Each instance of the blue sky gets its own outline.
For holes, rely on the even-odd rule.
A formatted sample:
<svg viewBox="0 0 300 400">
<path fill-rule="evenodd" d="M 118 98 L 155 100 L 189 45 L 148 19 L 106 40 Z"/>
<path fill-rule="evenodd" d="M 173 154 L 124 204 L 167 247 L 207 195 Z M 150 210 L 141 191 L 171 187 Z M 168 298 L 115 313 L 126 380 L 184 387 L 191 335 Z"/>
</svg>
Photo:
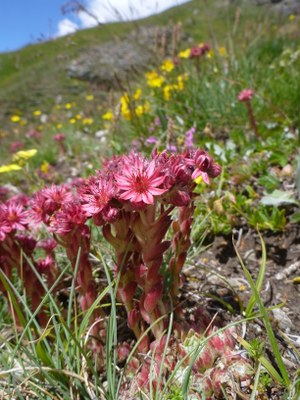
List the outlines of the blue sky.
<svg viewBox="0 0 300 400">
<path fill-rule="evenodd" d="M 46 37 L 52 37 L 55 33 L 57 29 L 57 22 L 63 18 L 60 9 L 65 0 L 0 0 L 0 51 L 14 50 L 26 44 L 35 42 L 43 35 Z"/>
<path fill-rule="evenodd" d="M 7 51 L 13 51 L 27 44 L 34 43 L 41 39 L 52 38 L 73 32 L 78 29 L 90 27 L 95 24 L 95 20 L 82 12 L 77 16 L 68 14 L 63 16 L 61 8 L 68 0 L 0 0 L 0 52 Z M 163 10 L 169 7 L 188 1 L 189 0 L 82 0 L 81 2 L 102 22 L 117 20 L 121 14 L 123 19 L 131 19 L 146 16 Z M 118 10 L 118 16 L 116 10 Z"/>
</svg>

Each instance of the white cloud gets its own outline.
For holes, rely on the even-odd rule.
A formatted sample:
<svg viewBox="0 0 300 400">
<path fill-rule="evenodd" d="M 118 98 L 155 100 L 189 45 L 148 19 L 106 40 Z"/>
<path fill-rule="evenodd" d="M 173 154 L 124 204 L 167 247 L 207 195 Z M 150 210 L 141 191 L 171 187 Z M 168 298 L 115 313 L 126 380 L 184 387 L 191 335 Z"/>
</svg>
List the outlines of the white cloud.
<svg viewBox="0 0 300 400">
<path fill-rule="evenodd" d="M 78 31 L 78 25 L 69 19 L 67 18 L 65 18 L 59 22 L 56 35 L 57 37 L 66 35 L 75 32 L 77 29 Z"/>
<path fill-rule="evenodd" d="M 149 16 L 150 15 L 161 12 L 166 9 L 186 2 L 190 0 L 80 0 L 85 6 L 88 12 L 79 12 L 77 16 L 78 18 L 78 25 L 69 19 L 67 18 L 60 21 L 58 25 L 57 36 L 61 36 L 72 33 L 78 29 L 83 28 L 88 28 L 97 25 L 97 21 L 103 23 L 117 21 L 125 21 L 137 19 Z"/>
<path fill-rule="evenodd" d="M 162 11 L 168 8 L 187 2 L 189 0 L 86 0 L 85 4 L 87 9 L 96 19 L 83 12 L 79 13 L 78 17 L 81 23 L 82 27 L 87 28 L 97 24 L 97 20 L 102 23 L 105 22 L 109 22 L 121 20 L 131 20 L 145 17 Z"/>
</svg>

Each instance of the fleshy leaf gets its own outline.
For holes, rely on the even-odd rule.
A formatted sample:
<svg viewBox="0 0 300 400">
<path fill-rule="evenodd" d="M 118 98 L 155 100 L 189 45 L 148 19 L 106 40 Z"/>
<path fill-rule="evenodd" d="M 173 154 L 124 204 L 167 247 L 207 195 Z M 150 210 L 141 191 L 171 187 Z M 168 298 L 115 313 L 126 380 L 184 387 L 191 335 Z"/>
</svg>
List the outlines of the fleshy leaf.
<svg viewBox="0 0 300 400">
<path fill-rule="evenodd" d="M 272 193 L 265 195 L 261 198 L 261 203 L 265 205 L 274 206 L 278 206 L 284 204 L 294 204 L 299 205 L 299 202 L 293 197 L 293 193 L 291 192 L 284 191 L 278 190 L 274 190 Z"/>
</svg>

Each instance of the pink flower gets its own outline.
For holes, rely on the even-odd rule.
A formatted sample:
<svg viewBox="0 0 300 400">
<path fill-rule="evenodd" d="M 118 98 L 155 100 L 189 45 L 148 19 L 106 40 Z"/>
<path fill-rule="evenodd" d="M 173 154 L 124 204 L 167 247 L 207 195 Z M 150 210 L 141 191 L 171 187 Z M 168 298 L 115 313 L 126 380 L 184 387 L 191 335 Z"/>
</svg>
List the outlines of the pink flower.
<svg viewBox="0 0 300 400">
<path fill-rule="evenodd" d="M 82 228 L 86 221 L 87 217 L 80 204 L 75 202 L 70 202 L 63 205 L 61 209 L 55 213 L 55 216 L 51 219 L 50 226 L 50 231 L 54 232 L 60 235 L 63 235 L 68 233 L 79 227 Z"/>
<path fill-rule="evenodd" d="M 209 44 L 204 43 L 204 44 L 201 45 L 200 48 L 202 52 L 203 55 L 210 51 L 211 47 Z"/>
<path fill-rule="evenodd" d="M 134 203 L 154 204 L 154 196 L 158 196 L 164 193 L 167 189 L 158 188 L 164 181 L 165 177 L 161 175 L 161 169 L 156 166 L 155 159 L 148 163 L 138 155 L 131 157 L 127 157 L 127 164 L 125 164 L 124 173 L 117 175 L 116 179 L 118 188 L 123 192 L 118 196 L 124 200 L 129 200 Z"/>
<path fill-rule="evenodd" d="M 43 249 L 46 253 L 50 255 L 56 247 L 57 246 L 57 242 L 51 237 L 41 240 L 38 244 L 38 247 Z"/>
<path fill-rule="evenodd" d="M 116 190 L 112 180 L 100 177 L 95 181 L 91 179 L 87 187 L 83 187 L 81 196 L 81 200 L 84 204 L 83 203 L 82 209 L 86 212 L 88 216 L 92 216 L 99 213 L 103 210 L 108 206 L 111 199 L 115 196 Z"/>
<path fill-rule="evenodd" d="M 28 214 L 28 218 L 32 223 L 37 224 L 41 222 L 47 223 L 49 219 L 48 213 L 47 215 L 44 205 L 45 201 L 45 198 L 42 190 L 35 194 L 32 200 L 30 205 L 30 209 Z"/>
<path fill-rule="evenodd" d="M 23 206 L 18 202 L 12 201 L 8 201 L 8 202 L 1 205 L 0 209 L 4 215 L 6 220 L 6 223 L 10 226 L 11 230 L 25 230 L 25 226 L 27 225 L 27 212 L 23 210 Z M 2 227 L 2 231 L 6 230 Z M 6 224 L 2 225 L 5 226 Z"/>
<path fill-rule="evenodd" d="M 201 56 L 202 55 L 202 51 L 201 51 L 200 47 L 192 47 L 190 50 L 190 58 L 197 58 Z"/>
<path fill-rule="evenodd" d="M 3 241 L 5 238 L 7 233 L 10 233 L 12 229 L 10 225 L 6 219 L 6 216 L 4 211 L 0 206 L 0 241 Z"/>
<path fill-rule="evenodd" d="M 62 142 L 64 141 L 66 137 L 65 138 L 65 134 L 61 133 L 53 135 L 53 140 L 57 142 Z"/>
<path fill-rule="evenodd" d="M 201 150 L 197 150 L 194 154 L 194 157 L 193 157 L 195 165 L 195 169 L 192 175 L 192 178 L 195 179 L 199 177 L 200 176 L 202 176 L 204 182 L 208 184 L 210 183 L 210 181 L 209 177 L 217 177 L 221 172 L 221 167 L 212 160 L 212 159 L 205 151 Z"/>
<path fill-rule="evenodd" d="M 251 100 L 254 94 L 254 90 L 250 89 L 245 89 L 241 91 L 238 96 L 238 100 L 241 102 L 246 102 Z"/>
<path fill-rule="evenodd" d="M 16 142 L 12 142 L 10 146 L 10 151 L 11 153 L 15 153 L 17 151 L 21 149 L 25 146 L 23 142 L 19 141 L 14 141 Z"/>
<path fill-rule="evenodd" d="M 22 248 L 22 249 L 27 255 L 31 255 L 36 246 L 37 242 L 32 236 L 30 236 L 23 234 L 16 234 L 15 237 Z"/>
<path fill-rule="evenodd" d="M 190 51 L 190 58 L 197 58 L 201 57 L 201 56 L 206 54 L 210 49 L 210 45 L 208 44 L 202 44 L 204 45 L 192 47 Z"/>
<path fill-rule="evenodd" d="M 51 187 L 47 187 L 45 188 L 41 191 L 44 198 L 45 199 L 44 204 L 44 210 L 49 213 L 51 213 L 56 210 L 60 208 L 62 204 L 70 202 L 74 201 L 73 200 L 73 196 L 66 185 L 63 185 L 57 186 L 53 184 L 52 183 Z"/>
<path fill-rule="evenodd" d="M 53 258 L 49 255 L 48 255 L 44 258 L 46 259 L 42 259 L 38 260 L 37 264 L 36 266 L 39 273 L 44 273 L 49 271 L 55 266 L 55 262 Z"/>
<path fill-rule="evenodd" d="M 33 139 L 39 139 L 41 137 L 41 133 L 38 131 L 34 129 L 30 129 L 26 134 L 25 136 L 28 138 Z"/>
</svg>

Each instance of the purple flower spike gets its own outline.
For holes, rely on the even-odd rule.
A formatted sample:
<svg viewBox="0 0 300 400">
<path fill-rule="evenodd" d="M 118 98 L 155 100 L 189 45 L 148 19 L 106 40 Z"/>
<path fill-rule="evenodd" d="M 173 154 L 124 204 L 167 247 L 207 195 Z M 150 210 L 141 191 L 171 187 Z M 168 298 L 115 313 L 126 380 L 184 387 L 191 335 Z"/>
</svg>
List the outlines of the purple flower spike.
<svg viewBox="0 0 300 400">
<path fill-rule="evenodd" d="M 146 139 L 145 144 L 148 145 L 154 145 L 158 143 L 158 138 L 154 136 L 150 136 Z"/>
<path fill-rule="evenodd" d="M 167 145 L 166 149 L 171 152 L 174 153 L 178 152 L 177 151 L 177 147 L 174 145 Z"/>
<path fill-rule="evenodd" d="M 185 146 L 188 148 L 192 148 L 194 145 L 194 135 L 196 131 L 196 129 L 197 128 L 193 127 L 186 132 L 185 137 Z"/>
</svg>

